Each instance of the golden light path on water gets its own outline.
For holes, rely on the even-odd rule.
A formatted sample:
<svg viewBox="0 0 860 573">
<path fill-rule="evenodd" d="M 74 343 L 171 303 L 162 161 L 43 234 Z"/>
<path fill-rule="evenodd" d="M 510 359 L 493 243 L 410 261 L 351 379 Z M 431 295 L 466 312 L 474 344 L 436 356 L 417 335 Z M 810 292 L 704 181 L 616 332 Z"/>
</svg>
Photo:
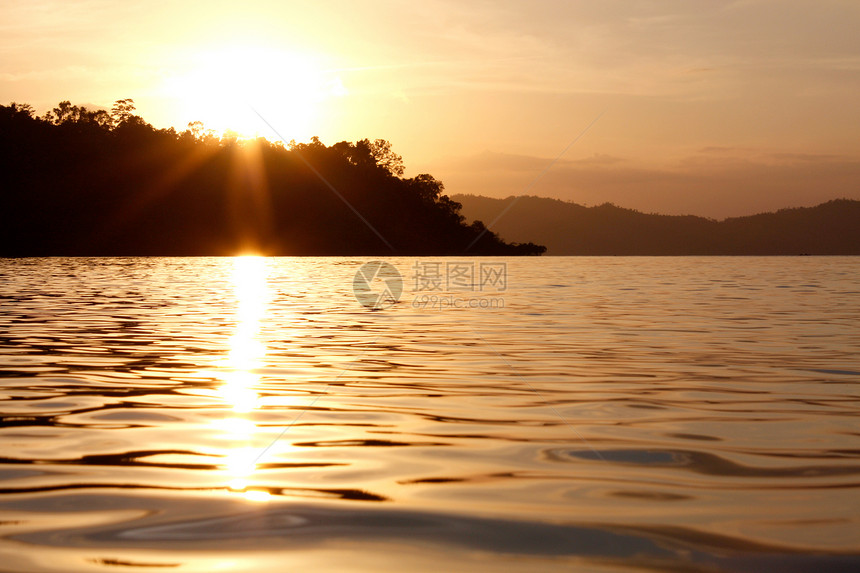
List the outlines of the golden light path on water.
<svg viewBox="0 0 860 573">
<path fill-rule="evenodd" d="M 263 367 L 267 348 L 261 337 L 261 328 L 270 298 L 267 258 L 258 256 L 239 256 L 233 260 L 232 279 L 236 304 L 236 325 L 230 341 L 230 349 L 216 374 L 223 382 L 218 393 L 231 412 L 228 418 L 216 422 L 219 430 L 230 446 L 225 453 L 224 468 L 230 490 L 242 493 L 246 499 L 253 501 L 264 501 L 270 496 L 266 491 L 248 490 L 248 481 L 258 465 L 258 458 L 266 445 L 257 445 L 258 427 L 249 417 L 259 406 L 259 395 L 256 390 L 260 381 L 259 369 Z"/>
<path fill-rule="evenodd" d="M 58 258 L 0 260 L 0 542 L 0 570 L 32 573 L 96 573 L 110 570 L 217 571 L 571 571 L 860 571 L 858 417 L 860 413 L 860 259 L 856 257 L 521 257 L 506 259 L 505 308 L 418 308 L 407 298 L 380 313 L 363 308 L 352 289 L 363 260 L 352 258 Z M 390 257 L 405 279 L 417 263 L 441 260 Z"/>
</svg>

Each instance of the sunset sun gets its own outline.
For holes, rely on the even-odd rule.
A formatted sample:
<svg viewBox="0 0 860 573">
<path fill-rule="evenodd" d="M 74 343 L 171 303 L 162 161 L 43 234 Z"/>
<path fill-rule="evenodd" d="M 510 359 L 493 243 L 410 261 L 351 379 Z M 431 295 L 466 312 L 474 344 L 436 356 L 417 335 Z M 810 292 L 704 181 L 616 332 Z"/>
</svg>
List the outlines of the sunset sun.
<svg viewBox="0 0 860 573">
<path fill-rule="evenodd" d="M 275 140 L 280 133 L 285 139 L 307 140 L 313 135 L 320 108 L 327 98 L 344 96 L 347 92 L 339 79 L 326 73 L 312 55 L 250 46 L 231 46 L 196 52 L 189 57 L 187 71 L 168 80 L 166 90 L 176 102 L 182 116 L 191 121 L 201 121 L 207 129 L 212 129 L 218 134 L 229 130 L 244 138 L 260 135 Z"/>
</svg>

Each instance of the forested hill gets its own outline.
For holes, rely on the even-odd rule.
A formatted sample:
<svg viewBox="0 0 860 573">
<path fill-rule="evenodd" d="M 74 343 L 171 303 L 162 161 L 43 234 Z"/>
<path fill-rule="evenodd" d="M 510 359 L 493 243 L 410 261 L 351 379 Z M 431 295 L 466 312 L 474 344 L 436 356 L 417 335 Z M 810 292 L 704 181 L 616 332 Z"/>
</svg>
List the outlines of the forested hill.
<svg viewBox="0 0 860 573">
<path fill-rule="evenodd" d="M 228 135 L 218 137 L 194 123 L 185 132 L 155 128 L 135 114 L 132 100 L 119 100 L 111 111 L 91 110 L 64 102 L 40 118 L 29 105 L 0 106 L 0 256 L 99 255 L 228 255 L 251 251 L 275 255 L 339 255 L 540 254 L 544 248 L 533 244 L 506 244 L 479 223 L 465 224 L 459 205 L 443 194 L 443 184 L 428 174 L 405 179 L 401 159 L 384 140 L 335 143 L 329 147 L 314 139 L 310 143 L 285 146 L 262 139 L 244 142 Z"/>
<path fill-rule="evenodd" d="M 833 200 L 814 207 L 782 209 L 776 212 L 727 219 L 720 221 L 694 216 L 676 216 L 648 214 L 607 204 L 591 207 L 554 199 L 529 196 L 501 199 L 470 195 L 455 195 L 451 198 L 463 204 L 462 212 L 468 220 L 479 219 L 490 225 L 513 201 L 513 205 L 491 228 L 506 240 L 516 240 L 527 237 L 546 246 L 549 255 L 860 255 L 860 201 L 843 199 Z"/>
</svg>

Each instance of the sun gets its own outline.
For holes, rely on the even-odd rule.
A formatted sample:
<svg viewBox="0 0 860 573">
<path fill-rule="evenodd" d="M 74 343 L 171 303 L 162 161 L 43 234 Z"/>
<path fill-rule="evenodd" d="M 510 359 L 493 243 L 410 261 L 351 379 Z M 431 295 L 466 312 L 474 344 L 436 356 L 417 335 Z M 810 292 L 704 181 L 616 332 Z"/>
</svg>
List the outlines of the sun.
<svg viewBox="0 0 860 573">
<path fill-rule="evenodd" d="M 219 135 L 230 129 L 242 138 L 262 136 L 276 141 L 279 134 L 285 138 L 306 141 L 314 134 L 321 107 L 327 99 L 347 95 L 340 79 L 321 68 L 317 56 L 254 46 L 231 46 L 198 51 L 188 57 L 185 71 L 166 82 L 169 96 L 177 101 L 179 116 L 190 121 L 201 121 L 207 129 L 215 130 Z"/>
</svg>

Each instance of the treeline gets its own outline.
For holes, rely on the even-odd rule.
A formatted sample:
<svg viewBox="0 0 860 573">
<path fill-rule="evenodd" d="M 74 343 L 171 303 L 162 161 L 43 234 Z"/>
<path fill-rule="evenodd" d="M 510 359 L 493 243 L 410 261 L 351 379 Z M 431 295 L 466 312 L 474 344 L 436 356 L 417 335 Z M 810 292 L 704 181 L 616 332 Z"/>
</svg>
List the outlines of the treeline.
<svg viewBox="0 0 860 573">
<path fill-rule="evenodd" d="M 462 212 L 469 219 L 495 220 L 498 214 L 508 209 L 492 228 L 509 241 L 525 236 L 547 246 L 548 254 L 559 255 L 860 255 L 860 201 L 843 199 L 833 200 L 814 207 L 781 209 L 777 212 L 730 218 L 721 221 L 695 216 L 675 216 L 644 213 L 610 204 L 588 207 L 555 199 L 528 196 L 499 199 L 470 195 L 454 195 L 454 199 L 463 205 Z"/>
<path fill-rule="evenodd" d="M 405 179 L 402 160 L 385 140 L 336 143 L 328 147 L 315 138 L 309 143 L 284 145 L 261 139 L 241 141 L 229 133 L 219 137 L 195 121 L 187 130 L 157 129 L 135 114 L 133 100 L 118 100 L 110 112 L 63 103 L 39 118 L 29 104 L 0 107 L 0 256 L 111 255 L 230 255 L 251 250 L 274 255 L 438 255 L 442 254 L 523 255 L 540 254 L 546 249 L 536 244 L 508 244 L 478 222 L 465 224 L 459 204 L 443 194 L 443 184 L 428 173 Z"/>
</svg>

